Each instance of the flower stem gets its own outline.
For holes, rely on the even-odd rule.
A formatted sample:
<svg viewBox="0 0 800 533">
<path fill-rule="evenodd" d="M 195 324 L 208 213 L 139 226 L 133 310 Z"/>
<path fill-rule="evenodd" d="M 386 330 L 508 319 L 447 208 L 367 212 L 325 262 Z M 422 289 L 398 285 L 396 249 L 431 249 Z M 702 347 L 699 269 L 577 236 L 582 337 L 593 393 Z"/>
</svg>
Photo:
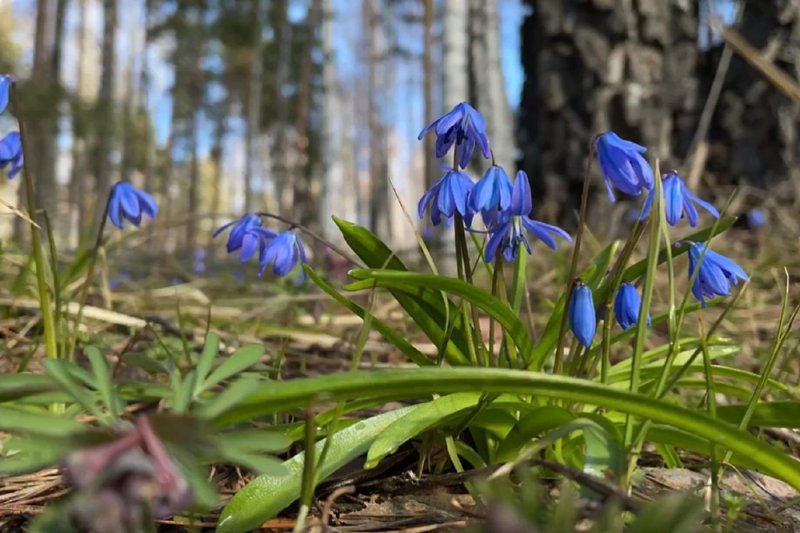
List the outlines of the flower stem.
<svg viewBox="0 0 800 533">
<path fill-rule="evenodd" d="M 86 278 L 81 288 L 78 298 L 79 304 L 67 356 L 67 360 L 73 360 L 75 351 L 77 344 L 77 337 L 88 295 L 88 292 L 93 282 L 98 258 L 100 250 L 103 245 L 103 237 L 109 210 L 110 203 L 114 188 L 113 186 L 109 191 L 106 200 L 103 215 L 100 222 L 89 261 Z"/>
<path fill-rule="evenodd" d="M 23 173 L 28 214 L 30 221 L 33 254 L 36 270 L 37 289 L 40 303 L 45 340 L 46 353 L 49 358 L 58 358 L 57 338 L 54 313 L 52 308 L 45 275 L 47 264 L 44 257 L 40 232 L 40 228 L 34 223 L 36 215 L 35 194 L 33 182 L 33 178 L 29 169 L 29 165 L 26 161 L 23 165 Z M 22 148 L 23 157 L 31 159 L 32 154 L 28 150 L 26 144 L 26 137 L 24 125 L 22 118 L 22 111 L 18 103 L 16 91 L 16 81 L 12 81 L 10 89 L 10 100 L 16 115 Z"/>
<path fill-rule="evenodd" d="M 592 162 L 594 157 L 596 148 L 594 142 L 592 142 L 586 164 L 580 206 L 578 227 L 576 232 L 575 241 L 569 272 L 562 316 L 555 357 L 554 372 L 556 375 L 560 369 L 560 363 L 563 357 L 564 339 L 567 325 L 568 307 L 571 296 L 574 289 L 581 244 L 588 210 L 588 199 L 590 190 Z"/>
</svg>

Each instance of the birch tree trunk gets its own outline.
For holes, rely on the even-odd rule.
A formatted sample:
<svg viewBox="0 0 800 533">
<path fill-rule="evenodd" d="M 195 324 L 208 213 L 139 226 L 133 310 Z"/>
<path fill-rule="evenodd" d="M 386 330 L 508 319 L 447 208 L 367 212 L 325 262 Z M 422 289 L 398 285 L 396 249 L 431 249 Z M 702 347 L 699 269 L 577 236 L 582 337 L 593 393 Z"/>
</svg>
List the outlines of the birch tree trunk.
<svg viewBox="0 0 800 533">
<path fill-rule="evenodd" d="M 370 208 L 369 225 L 371 230 L 378 235 L 388 235 L 391 227 L 388 205 L 388 184 L 386 170 L 384 147 L 385 139 L 381 120 L 378 108 L 378 100 L 380 91 L 378 82 L 379 64 L 382 59 L 382 53 L 380 41 L 381 31 L 377 0 L 363 0 L 364 31 L 367 37 L 367 115 L 369 138 L 369 152 Z"/>
<path fill-rule="evenodd" d="M 443 52 L 442 65 L 443 77 L 442 86 L 443 90 L 442 105 L 442 111 L 447 111 L 457 104 L 469 100 L 469 50 L 468 45 L 469 29 L 468 25 L 469 17 L 469 5 L 468 1 L 451 0 L 443 2 Z"/>
<path fill-rule="evenodd" d="M 514 122 L 508 102 L 500 53 L 501 44 L 499 19 L 497 9 L 497 0 L 471 0 L 470 22 L 471 32 L 471 70 L 474 82 L 473 87 L 474 98 L 471 99 L 486 120 L 487 132 L 489 137 L 494 158 L 497 164 L 503 167 L 511 177 L 515 171 L 515 163 Z"/>
<path fill-rule="evenodd" d="M 86 173 L 87 130 L 86 109 L 91 98 L 87 91 L 86 76 L 88 58 L 86 54 L 87 42 L 87 0 L 78 0 L 77 41 L 76 83 L 75 94 L 72 104 L 72 135 L 71 158 L 72 162 L 69 182 L 68 205 L 71 210 L 69 218 L 70 234 L 74 242 L 81 243 L 87 230 L 89 218 L 87 214 L 88 208 L 86 201 L 87 178 Z"/>
<path fill-rule="evenodd" d="M 342 137 L 341 124 L 343 113 L 338 91 L 333 44 L 333 29 L 334 19 L 333 4 L 331 0 L 321 0 L 321 45 L 323 58 L 322 71 L 322 115 L 321 158 L 322 162 L 321 189 L 318 217 L 323 234 L 326 238 L 336 241 L 341 241 L 341 234 L 332 220 L 331 215 L 349 211 L 348 201 L 353 195 L 345 188 L 342 160 L 341 141 Z"/>
</svg>

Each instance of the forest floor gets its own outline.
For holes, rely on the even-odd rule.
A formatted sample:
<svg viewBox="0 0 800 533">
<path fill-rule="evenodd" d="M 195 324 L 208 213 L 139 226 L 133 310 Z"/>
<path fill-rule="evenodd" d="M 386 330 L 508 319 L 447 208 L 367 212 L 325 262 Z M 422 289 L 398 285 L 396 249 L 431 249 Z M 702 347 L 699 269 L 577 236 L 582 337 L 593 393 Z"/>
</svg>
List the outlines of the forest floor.
<svg viewBox="0 0 800 533">
<path fill-rule="evenodd" d="M 85 314 L 87 333 L 117 359 L 109 361 L 118 374 L 147 379 L 143 369 L 126 363 L 125 354 L 145 346 L 190 344 L 193 350 L 200 350 L 207 330 L 215 331 L 227 347 L 257 342 L 268 346 L 263 364 L 282 380 L 349 371 L 362 322 L 314 290 L 307 292 L 290 284 L 275 286 L 256 279 L 237 282 L 232 276 L 196 277 L 176 286 L 164 286 L 161 274 L 132 281 L 127 277 L 112 290 L 91 300 Z M 477 505 L 467 486 L 472 482 L 491 473 L 493 466 L 464 473 L 431 470 L 431 454 L 442 454 L 442 449 L 422 453 L 419 443 L 407 444 L 374 469 L 363 470 L 363 458 L 351 463 L 317 486 L 309 527 L 313 530 L 414 532 L 459 530 L 467 527 L 489 531 L 529 531 L 510 507 Z M 800 276 L 800 261 L 793 252 L 797 242 L 735 229 L 725 241 L 755 279 L 738 307 L 723 325 L 722 334 L 741 347 L 736 366 L 757 372 L 771 341 L 781 304 L 782 266 L 786 266 L 793 280 Z M 800 495 L 782 481 L 746 471 L 728 471 L 722 483 L 723 517 L 727 511 L 733 531 L 800 531 Z M 706 458 L 683 453 L 684 469 L 667 469 L 654 450 L 645 449 L 639 462 L 641 468 L 631 495 L 620 492 L 616 486 L 566 470 L 556 472 L 595 492 L 594 498 L 579 498 L 576 511 L 587 531 L 598 514 L 598 500 L 615 501 L 624 508 L 633 508 L 665 491 L 690 491 L 704 496 L 707 480 Z M 24 528 L 29 519 L 68 493 L 59 470 L 50 469 L 27 475 L 0 478 L 0 529 L 6 532 Z M 10 294 L 0 296 L 0 306 L 5 309 L 0 328 L 6 355 L 0 362 L 4 373 L 40 369 L 41 350 L 35 348 L 34 334 L 39 318 L 34 304 Z M 371 332 L 360 367 L 367 369 L 413 366 L 377 333 Z M 404 332 L 420 351 L 434 358 L 437 350 L 410 327 L 406 317 L 394 301 L 378 299 L 373 304 L 374 314 Z M 538 295 L 532 308 L 532 323 L 558 293 L 549 274 L 533 261 L 530 290 Z M 216 464 L 211 475 L 224 501 L 254 477 L 247 470 Z M 765 438 L 800 457 L 800 434 L 789 430 L 767 430 Z M 777 368 L 782 380 L 800 386 L 800 365 L 795 357 L 785 356 Z M 282 531 L 295 527 L 296 505 L 261 526 L 263 531 Z M 560 487 L 555 480 L 541 480 L 548 500 L 557 501 Z M 198 516 L 194 525 L 212 530 L 218 516 Z M 182 524 L 162 519 L 160 531 L 183 530 Z M 666 286 L 656 287 L 656 302 L 666 293 Z M 154 406 L 131 405 L 128 411 L 147 410 Z M 723 405 L 728 399 L 720 393 L 717 401 Z M 225 259 L 211 268 L 224 268 Z M 285 456 L 301 450 L 294 446 Z M 143 320 L 152 326 L 141 328 Z"/>
</svg>

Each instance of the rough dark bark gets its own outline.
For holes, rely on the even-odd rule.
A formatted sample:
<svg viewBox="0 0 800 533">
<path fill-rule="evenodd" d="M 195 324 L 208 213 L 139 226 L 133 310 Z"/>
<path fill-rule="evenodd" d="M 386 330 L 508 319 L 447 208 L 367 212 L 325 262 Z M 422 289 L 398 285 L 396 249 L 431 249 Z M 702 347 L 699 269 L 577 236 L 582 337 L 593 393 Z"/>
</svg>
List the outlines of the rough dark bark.
<svg viewBox="0 0 800 533">
<path fill-rule="evenodd" d="M 734 53 L 709 130 L 709 156 L 706 168 L 715 182 L 742 183 L 786 192 L 772 197 L 800 202 L 800 176 L 797 167 L 800 145 L 798 126 L 798 104 L 793 102 L 740 56 Z M 765 57 L 787 72 L 792 78 L 800 79 L 800 56 L 797 51 L 800 40 L 800 2 L 773 0 L 760 2 L 748 2 L 742 15 L 742 23 L 737 31 Z M 707 51 L 703 56 L 704 94 L 707 92 L 722 51 L 721 45 Z"/>
<path fill-rule="evenodd" d="M 546 198 L 543 216 L 555 219 L 577 208 L 586 159 L 592 136 L 610 128 L 620 135 L 648 146 L 650 158 L 660 157 L 663 167 L 677 166 L 690 142 L 698 112 L 697 47 L 697 16 L 695 3 L 678 0 L 527 0 L 533 9 L 524 22 L 522 30 L 522 56 L 526 79 L 521 100 L 519 137 L 523 153 L 523 167 L 534 179 L 534 195 Z M 595 179 L 595 187 L 602 187 L 602 180 Z"/>
</svg>

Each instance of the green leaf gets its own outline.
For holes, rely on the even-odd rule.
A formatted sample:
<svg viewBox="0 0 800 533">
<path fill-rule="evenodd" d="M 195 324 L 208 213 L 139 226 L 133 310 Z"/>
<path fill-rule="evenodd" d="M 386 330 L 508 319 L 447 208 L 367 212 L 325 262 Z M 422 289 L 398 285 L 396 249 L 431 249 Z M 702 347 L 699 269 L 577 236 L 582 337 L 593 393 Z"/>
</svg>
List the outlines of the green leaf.
<svg viewBox="0 0 800 533">
<path fill-rule="evenodd" d="M 352 277 L 358 279 L 375 280 L 380 287 L 390 288 L 403 291 L 408 291 L 410 286 L 414 292 L 424 287 L 432 288 L 456 295 L 469 301 L 482 309 L 498 322 L 510 336 L 520 353 L 523 360 L 535 368 L 539 368 L 544 361 L 530 361 L 533 345 L 526 327 L 507 305 L 480 288 L 455 278 L 430 274 L 422 274 L 411 272 L 399 272 L 387 270 L 356 270 L 349 273 Z M 357 283 L 346 286 L 345 290 L 354 290 L 365 288 Z"/>
<path fill-rule="evenodd" d="M 481 395 L 472 393 L 461 393 L 441 397 L 420 406 L 403 417 L 397 420 L 378 437 L 369 448 L 366 461 L 365 468 L 373 468 L 383 459 L 394 452 L 404 443 L 424 432 L 447 423 L 472 410 L 479 402 Z"/>
<path fill-rule="evenodd" d="M 27 396 L 47 392 L 51 392 L 57 390 L 58 386 L 49 376 L 40 374 L 4 374 L 0 376 L 0 402 L 6 402 L 18 400 Z"/>
<path fill-rule="evenodd" d="M 109 413 L 116 419 L 119 415 L 120 411 L 120 407 L 119 400 L 116 394 L 109 366 L 105 357 L 95 346 L 90 346 L 86 348 L 85 353 L 90 362 L 94 376 L 94 380 L 100 394 L 100 397 Z"/>
<path fill-rule="evenodd" d="M 382 335 L 386 340 L 397 348 L 413 362 L 420 366 L 431 366 L 435 363 L 424 354 L 417 349 L 402 336 L 375 316 L 370 316 L 370 322 L 371 326 Z M 342 295 L 331 285 L 312 269 L 304 264 L 304 269 L 314 283 L 341 305 L 363 319 L 367 316 L 368 312 L 363 308 L 354 302 Z"/>
<path fill-rule="evenodd" d="M 236 493 L 222 511 L 217 527 L 218 533 L 238 533 L 257 528 L 265 521 L 275 516 L 299 497 L 305 458 L 305 453 L 299 453 L 283 463 L 288 471 L 288 476 L 277 476 L 263 475 L 256 478 Z M 325 479 L 333 473 L 367 451 L 370 445 L 379 434 L 397 420 L 419 406 L 410 406 L 385 413 L 359 422 L 338 432 L 331 437 L 331 442 L 325 463 L 319 468 L 319 479 Z M 319 457 L 325 444 L 325 439 L 316 444 L 314 451 L 315 457 Z"/>
<path fill-rule="evenodd" d="M 49 375 L 79 404 L 88 412 L 95 416 L 99 421 L 105 419 L 106 417 L 91 394 L 81 385 L 75 381 L 69 367 L 76 365 L 62 360 L 48 358 L 43 361 L 42 364 Z"/>
<path fill-rule="evenodd" d="M 389 291 L 400 305 L 429 338 L 438 346 L 444 341 L 444 329 L 448 319 L 455 321 L 458 314 L 456 306 L 437 291 L 420 289 L 412 296 L 400 291 Z M 388 247 L 380 239 L 367 229 L 334 216 L 333 220 L 340 229 L 345 240 L 350 247 L 369 268 L 384 269 L 406 272 L 407 268 Z M 470 341 L 461 322 L 453 322 L 454 325 L 450 340 L 445 348 L 445 356 L 451 365 L 466 365 L 470 363 L 466 355 Z"/>
<path fill-rule="evenodd" d="M 42 412 L 0 406 L 0 430 L 12 433 L 27 433 L 57 437 L 63 437 L 82 430 L 83 426 L 73 419 Z"/>
<path fill-rule="evenodd" d="M 490 368 L 418 368 L 354 372 L 274 383 L 271 387 L 262 389 L 240 403 L 235 417 L 222 417 L 222 423 L 246 420 L 291 408 L 303 406 L 322 397 L 327 401 L 371 398 L 384 398 L 388 400 L 461 392 L 524 394 L 536 397 L 561 399 L 576 403 L 595 405 L 655 422 L 670 425 L 722 445 L 736 453 L 748 456 L 759 465 L 762 470 L 782 479 L 796 488 L 800 488 L 800 463 L 787 455 L 728 423 L 709 416 L 668 402 L 578 379 L 526 371 Z"/>
<path fill-rule="evenodd" d="M 264 347 L 261 345 L 248 345 L 240 348 L 227 358 L 218 366 L 214 370 L 203 383 L 199 392 L 203 392 L 226 379 L 246 370 L 251 367 L 260 362 L 264 354 Z"/>
<path fill-rule="evenodd" d="M 208 420 L 212 420 L 232 409 L 236 407 L 239 402 L 265 385 L 265 382 L 257 378 L 249 376 L 242 376 L 234 381 L 221 392 L 215 395 L 203 404 L 197 412 L 200 417 Z"/>
<path fill-rule="evenodd" d="M 670 493 L 658 497 L 654 502 L 649 504 L 626 531 L 630 533 L 682 533 L 690 531 L 701 531 L 701 521 L 703 517 L 703 501 L 693 494 L 677 493 Z"/>
<path fill-rule="evenodd" d="M 202 383 L 208 376 L 213 366 L 214 361 L 218 355 L 220 340 L 218 335 L 210 331 L 206 338 L 204 346 L 196 365 L 197 379 L 194 392 L 195 399 L 202 391 Z"/>
<path fill-rule="evenodd" d="M 222 433 L 219 437 L 222 448 L 233 447 L 242 450 L 251 452 L 255 451 L 264 452 L 280 452 L 285 450 L 291 445 L 291 441 L 285 434 L 270 428 L 271 429 L 248 429 L 238 430 Z"/>
</svg>

